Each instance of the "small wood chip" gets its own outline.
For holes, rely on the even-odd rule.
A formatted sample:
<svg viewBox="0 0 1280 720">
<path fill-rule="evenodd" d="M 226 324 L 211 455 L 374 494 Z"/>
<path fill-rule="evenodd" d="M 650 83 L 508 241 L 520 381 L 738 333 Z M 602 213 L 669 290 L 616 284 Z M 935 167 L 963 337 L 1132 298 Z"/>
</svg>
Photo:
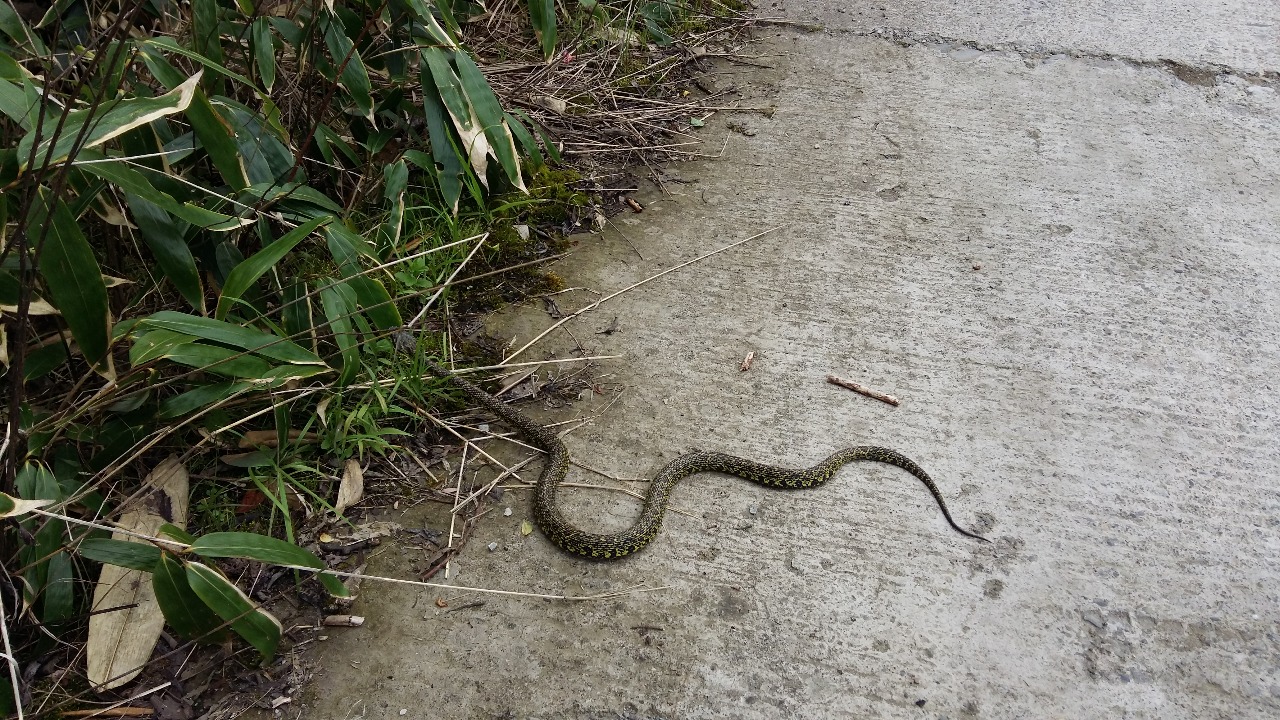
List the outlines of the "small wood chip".
<svg viewBox="0 0 1280 720">
<path fill-rule="evenodd" d="M 740 365 L 740 371 L 745 372 L 751 369 L 754 358 L 754 351 L 750 351 L 743 360 Z"/>
<path fill-rule="evenodd" d="M 358 627 L 362 626 L 365 620 L 363 616 L 347 615 L 328 615 L 322 621 L 322 625 L 326 626 L 347 627 Z"/>
<path fill-rule="evenodd" d="M 624 197 L 623 199 L 626 204 L 631 207 L 632 211 L 635 213 L 641 213 L 644 209 L 642 205 L 633 199 L 628 197 Z"/>
<path fill-rule="evenodd" d="M 877 391 L 852 381 L 845 380 L 834 375 L 827 375 L 827 382 L 853 391 L 858 393 L 881 401 L 894 406 L 899 406 L 900 402 L 896 397 Z"/>
</svg>

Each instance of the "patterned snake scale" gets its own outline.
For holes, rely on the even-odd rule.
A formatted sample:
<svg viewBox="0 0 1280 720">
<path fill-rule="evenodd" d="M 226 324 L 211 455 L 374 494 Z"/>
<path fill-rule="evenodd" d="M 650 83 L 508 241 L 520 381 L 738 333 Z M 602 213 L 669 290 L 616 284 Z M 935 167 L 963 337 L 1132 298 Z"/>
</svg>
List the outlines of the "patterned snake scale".
<svg viewBox="0 0 1280 720">
<path fill-rule="evenodd" d="M 534 519 L 544 534 L 562 550 L 590 559 L 613 560 L 637 552 L 653 540 L 659 531 L 673 487 L 682 479 L 702 472 L 717 472 L 737 476 L 771 488 L 796 489 L 816 487 L 828 481 L 847 463 L 863 460 L 881 462 L 904 469 L 925 484 L 952 528 L 963 535 L 985 541 L 984 537 L 963 529 L 953 519 L 937 486 L 927 473 L 912 460 L 894 450 L 872 446 L 851 447 L 837 452 L 809 469 L 790 469 L 763 464 L 717 452 L 693 452 L 680 456 L 659 471 L 651 483 L 638 519 L 629 529 L 611 534 L 594 534 L 577 529 L 559 510 L 556 501 L 558 488 L 568 472 L 570 460 L 567 448 L 555 433 L 536 423 L 473 384 L 428 361 L 430 371 L 451 382 L 465 392 L 467 396 L 519 431 L 534 445 L 547 453 L 547 460 L 536 486 L 533 507 Z"/>
</svg>

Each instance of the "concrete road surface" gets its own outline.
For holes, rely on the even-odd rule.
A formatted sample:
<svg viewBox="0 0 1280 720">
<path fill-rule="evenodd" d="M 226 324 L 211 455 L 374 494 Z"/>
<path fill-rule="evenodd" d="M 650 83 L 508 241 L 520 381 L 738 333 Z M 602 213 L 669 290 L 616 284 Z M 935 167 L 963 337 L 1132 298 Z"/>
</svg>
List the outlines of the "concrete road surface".
<svg viewBox="0 0 1280 720">
<path fill-rule="evenodd" d="M 761 14 L 826 27 L 765 26 L 760 68 L 728 67 L 716 82 L 741 86 L 743 107 L 777 106 L 774 114 L 720 114 L 709 120 L 708 154 L 727 138 L 723 158 L 670 168 L 664 188 L 637 195 L 646 212 L 614 219 L 618 229 L 588 238 L 555 270 L 573 286 L 609 293 L 717 247 L 779 225 L 780 230 L 636 288 L 566 326 L 519 359 L 572 356 L 574 348 L 624 357 L 599 363 L 596 385 L 603 393 L 557 411 L 531 410 L 547 422 L 602 414 L 565 437 L 576 460 L 621 477 L 646 476 L 692 446 L 799 466 L 849 444 L 885 444 L 915 458 L 935 477 L 959 522 L 991 537 L 987 545 L 951 532 L 921 484 L 900 470 L 872 464 L 850 466 L 825 488 L 785 494 L 725 476 L 701 475 L 678 487 L 664 531 L 647 551 L 617 564 L 582 563 L 520 528 L 529 515 L 529 492 L 510 491 L 477 526 L 450 582 L 501 590 L 580 595 L 644 586 L 661 590 L 584 603 L 487 596 L 457 591 L 367 585 L 354 611 L 369 618 L 364 628 L 330 632 L 312 690 L 289 711 L 306 718 L 1280 718 L 1280 97 L 1280 4 L 1237 0 L 985 2 L 823 0 L 762 5 Z M 565 491 L 565 511 L 592 530 L 625 528 L 638 505 L 619 492 Z M 522 345 L 553 322 L 539 305 L 516 309 L 490 329 Z M 424 552 L 410 547 L 382 554 L 369 570 L 413 578 Z M 900 397 L 896 408 L 825 383 L 830 372 Z M 556 297 L 566 312 L 598 297 L 586 291 Z M 440 527 L 440 513 L 392 519 Z M 573 481 L 619 484 L 579 470 Z"/>
</svg>

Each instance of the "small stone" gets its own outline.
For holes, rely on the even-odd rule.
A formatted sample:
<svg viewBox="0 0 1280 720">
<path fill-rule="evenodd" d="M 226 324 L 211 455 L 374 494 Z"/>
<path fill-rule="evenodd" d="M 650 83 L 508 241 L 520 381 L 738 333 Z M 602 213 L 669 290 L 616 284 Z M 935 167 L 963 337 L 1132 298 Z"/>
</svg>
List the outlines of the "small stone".
<svg viewBox="0 0 1280 720">
<path fill-rule="evenodd" d="M 924 707 L 927 701 L 926 699 L 919 699 L 915 701 L 915 705 L 922 708 Z"/>
<path fill-rule="evenodd" d="M 513 511 L 511 507 L 506 507 L 503 512 L 503 515 L 508 517 L 512 515 Z"/>
<path fill-rule="evenodd" d="M 491 542 L 487 546 L 490 552 L 495 552 L 498 548 L 498 543 L 496 542 Z"/>
<path fill-rule="evenodd" d="M 753 504 L 754 505 L 750 505 L 748 510 L 751 515 L 756 515 L 758 512 L 758 506 Z"/>
<path fill-rule="evenodd" d="M 407 708 L 403 708 L 399 710 L 399 716 L 403 716 L 407 715 Z"/>
</svg>

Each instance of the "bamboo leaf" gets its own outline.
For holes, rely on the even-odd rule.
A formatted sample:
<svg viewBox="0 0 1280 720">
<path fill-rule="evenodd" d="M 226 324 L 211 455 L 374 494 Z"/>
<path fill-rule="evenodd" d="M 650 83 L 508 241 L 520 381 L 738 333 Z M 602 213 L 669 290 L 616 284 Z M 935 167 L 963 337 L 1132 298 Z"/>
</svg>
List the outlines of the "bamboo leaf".
<svg viewBox="0 0 1280 720">
<path fill-rule="evenodd" d="M 138 322 L 139 329 L 157 328 L 193 336 L 197 338 L 230 345 L 276 360 L 292 363 L 324 365 L 323 361 L 313 353 L 287 339 L 254 329 L 210 318 L 194 316 L 172 311 L 160 311 Z"/>
<path fill-rule="evenodd" d="M 170 214 L 157 205 L 138 195 L 126 191 L 125 199 L 135 223 L 161 270 L 188 303 L 199 312 L 205 313 L 204 292 L 196 262 L 183 236 L 183 230 Z"/>
<path fill-rule="evenodd" d="M 78 549 L 82 556 L 92 561 L 124 567 L 145 572 L 153 572 L 160 561 L 162 551 L 156 546 L 133 542 L 101 538 L 90 538 L 81 542 Z"/>
<path fill-rule="evenodd" d="M 21 66 L 7 53 L 0 52 L 0 78 L 11 81 L 19 82 L 26 76 Z"/>
<path fill-rule="evenodd" d="M 0 518 L 5 518 L 18 517 L 27 513 L 31 510 L 46 506 L 54 502 L 54 499 L 35 499 L 37 500 L 15 498 L 5 493 L 0 493 Z"/>
<path fill-rule="evenodd" d="M 84 356 L 94 369 L 108 379 L 114 379 L 114 371 L 108 351 L 110 340 L 110 321 L 105 283 L 92 249 L 66 205 L 45 188 L 41 187 L 32 208 L 30 228 L 38 228 L 45 238 L 38 264 L 51 300 L 61 313 Z"/>
<path fill-rule="evenodd" d="M 167 193 L 157 189 L 143 173 L 129 166 L 125 162 L 111 159 L 95 151 L 84 151 L 77 158 L 75 165 L 79 169 L 108 181 L 126 191 L 142 198 L 181 219 L 195 226 L 217 232 L 233 230 L 249 224 L 252 220 L 226 215 L 189 203 L 180 203 Z"/>
<path fill-rule="evenodd" d="M 549 61 L 554 54 L 557 36 L 556 17 L 554 0 L 528 0 L 528 5 L 530 10 L 532 25 L 542 48 L 544 59 Z"/>
<path fill-rule="evenodd" d="M 353 292 L 346 284 L 334 284 L 324 288 L 320 292 L 321 302 L 343 361 L 343 367 L 338 379 L 338 385 L 345 385 L 355 378 L 360 366 L 360 356 L 351 318 L 355 311 L 356 300 Z"/>
<path fill-rule="evenodd" d="M 434 49 L 425 49 L 420 53 L 423 59 L 420 84 L 423 94 L 424 110 L 427 122 L 433 162 L 423 168 L 435 174 L 443 198 L 452 213 L 456 215 L 462 191 L 462 175 L 464 171 L 459 154 L 455 149 L 450 123 L 446 120 L 450 115 L 435 81 L 431 63 L 433 58 L 438 63 L 443 63 L 441 72 L 453 75 L 442 53 Z"/>
<path fill-rule="evenodd" d="M 314 218 L 294 229 L 235 266 L 226 279 L 215 313 L 215 319 L 223 320 L 230 309 L 256 281 L 298 244 L 317 229 L 335 220 L 332 216 Z"/>
<path fill-rule="evenodd" d="M 356 107 L 370 122 L 374 121 L 371 83 L 366 69 L 357 50 L 335 15 L 331 15 L 324 23 L 324 39 L 334 65 L 341 68 L 340 83 L 348 92 Z"/>
<path fill-rule="evenodd" d="M 517 109 L 512 112 L 520 118 L 527 122 L 532 129 L 537 132 L 542 141 L 546 153 L 548 158 L 552 163 L 557 164 L 561 163 L 562 159 L 554 140 L 546 130 L 532 119 L 529 115 L 522 110 Z"/>
<path fill-rule="evenodd" d="M 164 352 L 160 357 L 176 363 L 207 372 L 234 378 L 260 378 L 267 374 L 272 368 L 266 361 L 256 356 L 246 354 L 242 351 L 195 342 L 175 345 Z"/>
<path fill-rule="evenodd" d="M 75 580 L 71 555 L 65 551 L 59 551 L 48 558 L 48 568 L 41 617 L 42 622 L 56 625 L 64 622 L 75 614 Z M 59 540 L 63 539 L 60 531 Z"/>
<path fill-rule="evenodd" d="M 511 133 L 505 122 L 501 105 L 481 72 L 467 52 L 460 50 L 454 53 L 454 61 L 462 87 L 489 142 L 490 149 L 506 173 L 508 179 L 515 188 L 527 192 L 521 176 L 520 165 Z"/>
<path fill-rule="evenodd" d="M 338 577 L 321 571 L 317 576 L 331 596 L 342 598 L 350 597 L 350 591 Z"/>
<path fill-rule="evenodd" d="M 197 91 L 194 98 L 186 112 L 186 117 L 190 122 L 196 136 L 226 183 L 235 190 L 240 190 L 250 185 L 230 123 L 217 112 L 203 91 Z"/>
<path fill-rule="evenodd" d="M 130 348 L 130 365 L 136 368 L 141 365 L 166 356 L 169 351 L 178 346 L 195 342 L 196 338 L 187 334 L 165 330 L 160 330 L 146 333 L 137 338 Z"/>
<path fill-rule="evenodd" d="M 171 523 L 165 523 L 160 526 L 157 532 L 158 535 L 163 535 L 173 539 L 181 543 L 188 544 L 195 542 L 196 538 L 183 528 Z"/>
<path fill-rule="evenodd" d="M 407 0 L 407 4 L 413 12 L 416 20 L 421 23 L 435 43 L 450 49 L 459 47 L 449 32 L 440 25 L 431 9 L 424 0 Z M 459 31 L 458 25 L 451 12 L 441 3 L 432 3 L 440 11 L 453 34 Z"/>
<path fill-rule="evenodd" d="M 514 115 L 506 112 L 505 117 L 510 131 L 520 143 L 524 150 L 525 156 L 529 158 L 535 169 L 543 165 L 540 151 L 537 142 L 533 136 Z"/>
<path fill-rule="evenodd" d="M 168 624 L 177 634 L 185 639 L 201 642 L 218 642 L 226 635 L 221 620 L 213 611 L 192 589 L 188 580 L 186 570 L 180 560 L 165 554 L 160 557 L 152 578 L 152 585 L 156 600 Z"/>
<path fill-rule="evenodd" d="M 24 91 L 17 85 L 7 80 L 0 80 L 0 113 L 2 113 L 18 124 L 25 130 L 31 130 L 30 119 L 32 108 Z"/>
<path fill-rule="evenodd" d="M 175 39 L 167 36 L 160 36 L 145 41 L 140 44 L 140 48 L 145 50 L 153 48 L 171 52 L 181 55 L 195 61 L 214 74 L 225 77 L 245 86 L 259 95 L 266 95 L 258 85 L 249 78 L 227 68 L 223 63 L 220 44 L 215 44 L 214 48 L 217 56 L 192 50 L 179 44 Z"/>
<path fill-rule="evenodd" d="M 162 401 L 156 416 L 163 421 L 179 417 L 230 398 L 250 388 L 255 387 L 255 383 L 247 381 L 227 381 L 199 386 L 193 389 Z"/>
<path fill-rule="evenodd" d="M 47 50 L 39 38 L 30 31 L 26 24 L 9 3 L 0 3 L 0 31 L 10 38 L 15 44 L 28 50 L 35 56 L 42 56 L 47 54 Z"/>
<path fill-rule="evenodd" d="M 275 51 L 270 22 L 264 16 L 253 19 L 252 26 L 252 40 L 254 55 L 254 62 L 257 68 L 259 77 L 266 92 L 270 93 L 275 81 L 276 73 L 276 66 Z"/>
<path fill-rule="evenodd" d="M 191 0 L 192 42 L 196 56 L 207 58 L 209 62 L 221 66 L 223 59 L 219 28 L 217 0 Z M 210 78 L 205 87 L 211 92 L 221 93 L 222 82 Z M 253 85 L 246 80 L 244 84 Z"/>
<path fill-rule="evenodd" d="M 88 109 L 71 112 L 56 137 L 42 136 L 36 150 L 36 162 L 54 164 L 66 159 L 80 138 L 81 130 L 87 122 L 91 126 L 78 149 L 94 148 L 132 129 L 169 115 L 184 111 L 191 105 L 201 73 L 198 72 L 179 86 L 161 96 L 132 98 L 117 101 L 105 110 Z M 20 169 L 26 170 L 32 146 L 36 139 L 34 133 L 28 133 L 19 142 Z M 47 129 L 57 127 L 52 118 L 44 124 Z"/>
<path fill-rule="evenodd" d="M 265 660 L 273 656 L 278 646 L 283 628 L 275 617 L 258 607 L 238 588 L 213 568 L 198 562 L 188 562 L 186 566 L 186 575 L 190 587 L 201 600 L 224 620 L 229 622 L 233 630 L 256 648 Z"/>
<path fill-rule="evenodd" d="M 190 547 L 190 552 L 206 557 L 215 558 L 225 558 L 229 557 L 249 559 L 279 565 L 292 565 L 324 570 L 325 564 L 312 553 L 293 544 L 271 537 L 249 532 L 217 532 L 205 535 L 197 539 Z"/>
</svg>

